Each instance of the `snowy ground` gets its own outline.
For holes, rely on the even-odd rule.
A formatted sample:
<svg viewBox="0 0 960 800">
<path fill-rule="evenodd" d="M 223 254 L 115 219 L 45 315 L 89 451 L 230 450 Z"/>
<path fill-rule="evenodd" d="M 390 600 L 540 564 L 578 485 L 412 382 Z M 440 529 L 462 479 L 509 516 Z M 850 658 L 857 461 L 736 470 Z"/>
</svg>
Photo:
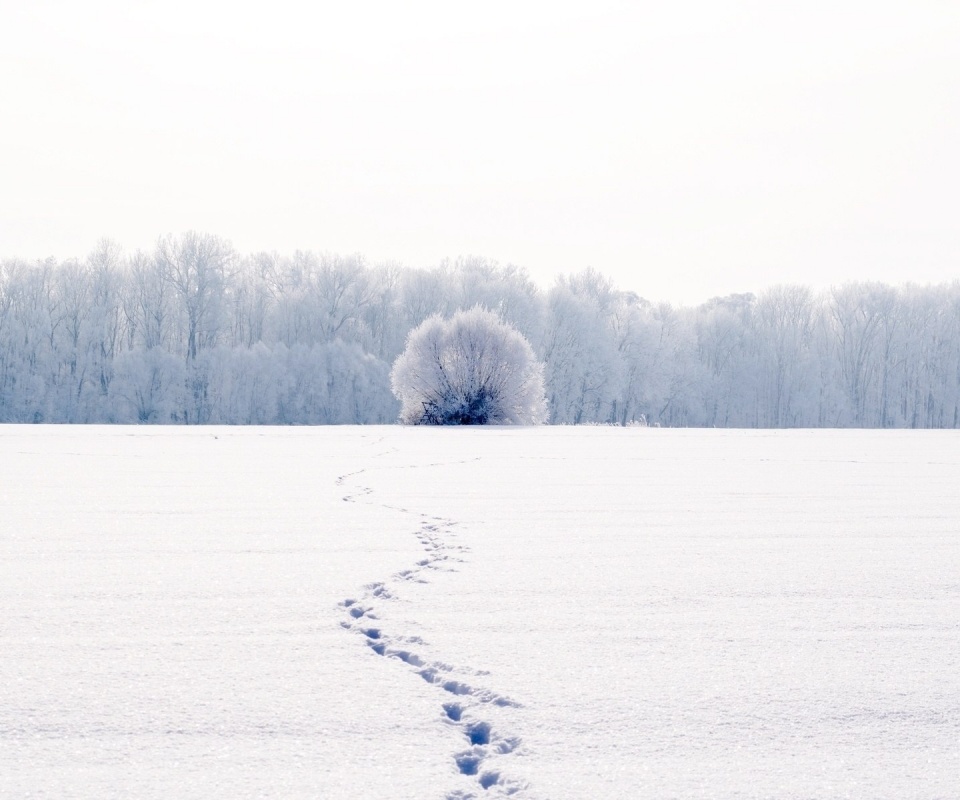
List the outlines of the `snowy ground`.
<svg viewBox="0 0 960 800">
<path fill-rule="evenodd" d="M 53 427 L 0 427 L 0 797 L 142 798 L 523 798 L 948 798 L 960 795 L 960 437 L 954 432 L 764 432 L 586 428 L 478 429 L 330 428 L 325 429 Z"/>
</svg>

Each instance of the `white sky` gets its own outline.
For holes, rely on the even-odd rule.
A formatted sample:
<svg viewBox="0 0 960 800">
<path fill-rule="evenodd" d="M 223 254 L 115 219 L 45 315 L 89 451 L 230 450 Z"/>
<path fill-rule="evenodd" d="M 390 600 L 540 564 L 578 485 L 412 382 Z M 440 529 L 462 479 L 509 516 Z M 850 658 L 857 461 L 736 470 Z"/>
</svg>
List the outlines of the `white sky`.
<svg viewBox="0 0 960 800">
<path fill-rule="evenodd" d="M 275 2 L 257 5 L 204 1 L 37 0 L 4 4 L 0 41 L 0 257 L 84 256 L 103 235 L 131 249 L 151 247 L 159 234 L 195 229 L 229 238 L 240 251 L 317 249 L 423 266 L 468 253 L 524 266 L 544 285 L 556 274 L 593 266 L 650 299 L 688 302 L 788 281 L 822 285 L 850 280 L 935 281 L 960 279 L 960 3 L 950 0 L 899 2 L 534 2 Z"/>
</svg>

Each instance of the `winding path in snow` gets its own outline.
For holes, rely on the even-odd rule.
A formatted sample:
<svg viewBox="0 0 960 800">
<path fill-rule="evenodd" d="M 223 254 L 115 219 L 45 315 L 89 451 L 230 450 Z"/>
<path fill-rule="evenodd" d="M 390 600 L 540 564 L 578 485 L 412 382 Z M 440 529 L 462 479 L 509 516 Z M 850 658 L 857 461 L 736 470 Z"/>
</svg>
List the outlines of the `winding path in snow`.
<svg viewBox="0 0 960 800">
<path fill-rule="evenodd" d="M 428 661 L 417 654 L 416 648 L 426 643 L 419 637 L 389 632 L 380 625 L 377 608 L 396 599 L 405 582 L 429 583 L 429 572 L 439 570 L 455 571 L 453 565 L 467 563 L 468 547 L 454 542 L 456 521 L 378 502 L 373 497 L 373 488 L 358 483 L 357 479 L 372 469 L 391 469 L 391 467 L 372 467 L 340 475 L 335 482 L 340 488 L 349 489 L 351 483 L 355 484 L 353 491 L 342 496 L 344 502 L 369 504 L 415 517 L 418 525 L 413 532 L 424 550 L 424 557 L 409 568 L 396 573 L 385 580 L 367 584 L 357 596 L 345 598 L 339 605 L 345 616 L 340 626 L 358 637 L 376 655 L 406 668 L 440 692 L 440 720 L 454 730 L 460 739 L 460 748 L 454 748 L 451 756 L 458 773 L 475 780 L 484 797 L 521 797 L 528 786 L 503 775 L 503 757 L 519 752 L 522 743 L 519 737 L 504 735 L 483 718 L 483 708 L 489 705 L 518 708 L 520 703 L 462 678 L 483 676 L 483 671 L 459 667 L 440 661 Z M 455 789 L 445 794 L 445 800 L 471 800 L 481 796 L 471 790 Z M 402 469 L 450 466 L 466 461 L 403 466 Z"/>
</svg>

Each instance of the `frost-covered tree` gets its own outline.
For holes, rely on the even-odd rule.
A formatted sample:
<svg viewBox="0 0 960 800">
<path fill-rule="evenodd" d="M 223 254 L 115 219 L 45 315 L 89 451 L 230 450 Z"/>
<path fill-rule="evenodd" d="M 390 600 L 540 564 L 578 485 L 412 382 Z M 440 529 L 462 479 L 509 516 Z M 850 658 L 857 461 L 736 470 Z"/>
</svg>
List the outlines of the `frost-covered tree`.
<svg viewBox="0 0 960 800">
<path fill-rule="evenodd" d="M 569 279 L 560 279 L 547 297 L 547 323 L 544 341 L 544 356 L 546 380 L 549 387 L 549 408 L 551 422 L 561 424 L 602 423 L 611 421 L 617 414 L 616 403 L 622 381 L 622 365 L 612 321 L 613 293 L 611 284 L 591 269 Z"/>
<path fill-rule="evenodd" d="M 409 334 L 405 350 L 396 360 L 391 375 L 392 390 L 401 403 L 400 421 L 407 424 L 538 424 L 545 421 L 547 415 L 542 366 L 537 360 L 529 343 L 517 330 L 504 322 L 494 313 L 476 307 L 468 311 L 459 311 L 446 321 L 438 315 L 431 316 Z"/>
<path fill-rule="evenodd" d="M 111 420 L 126 423 L 167 423 L 177 421 L 177 410 L 183 403 L 185 368 L 181 359 L 159 347 L 123 351 L 114 361 L 114 377 L 109 388 Z"/>
<path fill-rule="evenodd" d="M 220 331 L 224 289 L 229 277 L 229 269 L 235 259 L 235 255 L 230 245 L 218 237 L 191 231 L 179 237 L 169 235 L 160 239 L 157 244 L 155 260 L 165 281 L 173 287 L 185 322 L 187 361 L 195 360 L 200 351 L 215 344 Z"/>
</svg>

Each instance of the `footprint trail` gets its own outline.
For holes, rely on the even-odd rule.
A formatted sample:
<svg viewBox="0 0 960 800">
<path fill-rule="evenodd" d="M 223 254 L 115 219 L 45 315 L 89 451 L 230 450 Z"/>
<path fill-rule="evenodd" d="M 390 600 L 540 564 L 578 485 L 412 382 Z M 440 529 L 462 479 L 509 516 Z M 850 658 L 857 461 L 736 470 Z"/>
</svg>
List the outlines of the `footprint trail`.
<svg viewBox="0 0 960 800">
<path fill-rule="evenodd" d="M 373 653 L 410 671 L 437 691 L 440 722 L 451 728 L 462 744 L 452 749 L 451 758 L 456 771 L 469 788 L 453 789 L 444 796 L 445 800 L 469 800 L 482 797 L 522 797 L 527 786 L 506 776 L 510 756 L 521 748 L 521 739 L 503 734 L 484 718 L 484 711 L 490 707 L 518 708 L 518 703 L 478 684 L 475 680 L 486 673 L 425 658 L 418 654 L 417 647 L 425 644 L 421 638 L 387 631 L 380 624 L 376 609 L 395 600 L 405 583 L 429 583 L 429 575 L 437 570 L 456 571 L 456 565 L 468 563 L 469 548 L 456 542 L 456 521 L 375 502 L 372 488 L 357 484 L 357 480 L 367 469 L 341 475 L 336 485 L 351 490 L 342 497 L 345 502 L 372 504 L 412 516 L 418 521 L 414 532 L 425 554 L 411 567 L 397 572 L 385 580 L 366 585 L 355 597 L 346 598 L 339 604 L 345 615 L 340 626 L 358 637 Z M 427 464 L 432 467 L 445 465 Z"/>
</svg>

